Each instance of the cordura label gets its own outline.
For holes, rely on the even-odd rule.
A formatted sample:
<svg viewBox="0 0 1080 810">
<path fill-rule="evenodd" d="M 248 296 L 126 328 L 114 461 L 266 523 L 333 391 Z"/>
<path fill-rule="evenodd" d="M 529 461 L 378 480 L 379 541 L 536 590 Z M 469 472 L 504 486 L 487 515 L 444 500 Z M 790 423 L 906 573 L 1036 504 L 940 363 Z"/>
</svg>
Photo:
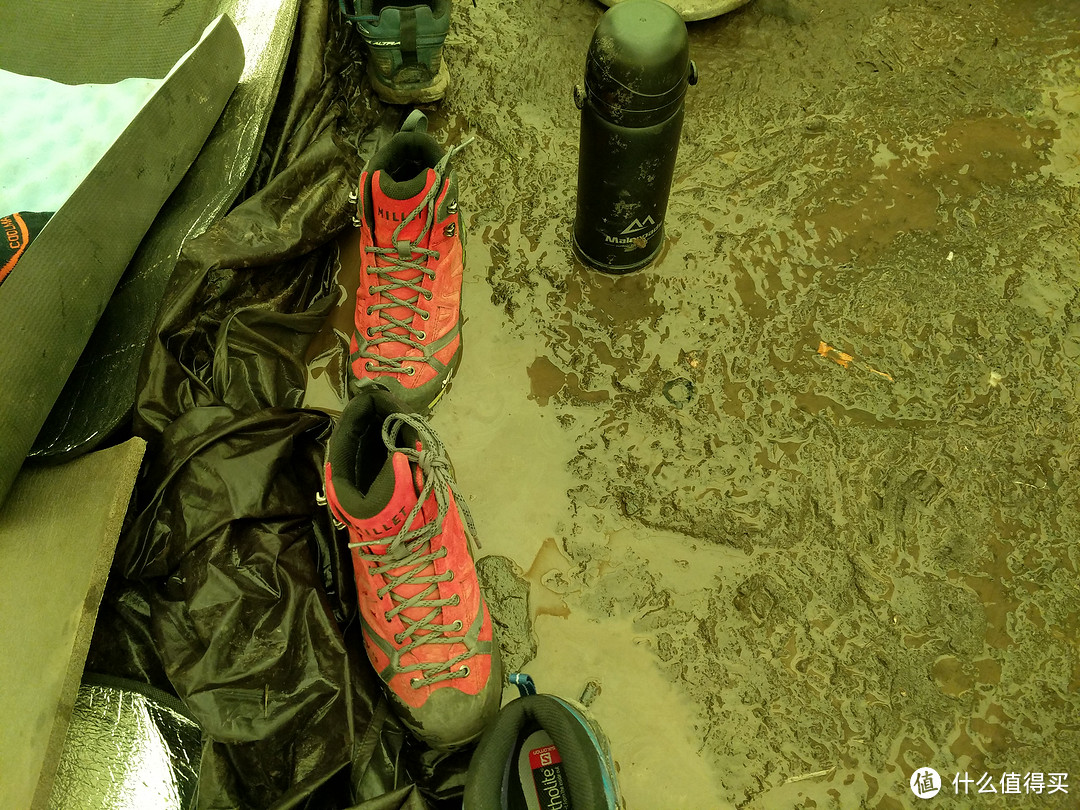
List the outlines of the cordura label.
<svg viewBox="0 0 1080 810">
<path fill-rule="evenodd" d="M 0 218 L 0 229 L 3 233 L 6 244 L 4 248 L 0 249 L 0 284 L 4 280 L 13 268 L 25 250 L 31 238 L 29 229 L 21 215 L 17 213 Z"/>
<path fill-rule="evenodd" d="M 0 244 L 0 284 L 9 275 L 32 241 L 43 228 L 52 215 L 52 212 L 28 212 L 24 211 L 0 217 L 0 233 L 2 237 Z"/>
</svg>

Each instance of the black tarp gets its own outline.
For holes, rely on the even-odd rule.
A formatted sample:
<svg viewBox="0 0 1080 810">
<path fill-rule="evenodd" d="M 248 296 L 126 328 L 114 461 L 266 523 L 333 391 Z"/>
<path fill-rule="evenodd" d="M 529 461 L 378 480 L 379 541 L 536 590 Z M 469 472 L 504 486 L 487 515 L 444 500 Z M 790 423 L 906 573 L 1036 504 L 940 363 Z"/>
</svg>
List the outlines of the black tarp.
<svg viewBox="0 0 1080 810">
<path fill-rule="evenodd" d="M 469 752 L 443 756 L 411 741 L 394 718 L 368 664 L 356 620 L 356 598 L 346 546 L 314 498 L 322 488 L 320 464 L 333 422 L 328 414 L 303 407 L 306 351 L 336 302 L 334 236 L 350 222 L 349 195 L 376 137 L 392 132 L 401 114 L 374 101 L 362 77 L 362 43 L 325 0 L 304 1 L 287 69 L 253 179 L 230 213 L 184 245 L 142 362 L 133 429 L 149 447 L 96 629 L 87 669 L 143 680 L 178 694 L 204 729 L 198 808 L 455 808 Z"/>
</svg>

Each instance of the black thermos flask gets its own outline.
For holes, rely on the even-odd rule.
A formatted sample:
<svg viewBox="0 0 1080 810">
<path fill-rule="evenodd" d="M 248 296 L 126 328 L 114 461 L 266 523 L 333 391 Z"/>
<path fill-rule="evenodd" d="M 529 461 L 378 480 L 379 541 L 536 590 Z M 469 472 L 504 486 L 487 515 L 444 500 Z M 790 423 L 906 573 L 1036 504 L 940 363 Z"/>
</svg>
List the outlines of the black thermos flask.
<svg viewBox="0 0 1080 810">
<path fill-rule="evenodd" d="M 697 81 L 696 69 L 690 58 L 686 26 L 677 12 L 659 0 L 624 0 L 605 12 L 595 30 L 587 53 L 584 89 L 576 88 L 575 100 L 581 112 L 577 205 L 573 237 L 574 252 L 587 264 L 605 272 L 619 274 L 638 269 L 653 260 L 661 249 L 664 235 L 664 221 L 681 132 L 686 88 Z"/>
</svg>

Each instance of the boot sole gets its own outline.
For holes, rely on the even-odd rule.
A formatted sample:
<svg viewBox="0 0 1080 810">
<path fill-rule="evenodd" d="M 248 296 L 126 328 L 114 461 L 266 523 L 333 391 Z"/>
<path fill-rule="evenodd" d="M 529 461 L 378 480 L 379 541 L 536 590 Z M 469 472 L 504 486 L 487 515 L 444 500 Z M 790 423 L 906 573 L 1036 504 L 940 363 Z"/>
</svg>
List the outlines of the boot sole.
<svg viewBox="0 0 1080 810">
<path fill-rule="evenodd" d="M 368 75 L 373 88 L 380 99 L 387 103 L 398 105 L 404 105 L 428 103 L 440 100 L 444 97 L 449 85 L 449 74 L 444 60 L 435 78 L 430 83 L 416 86 L 395 86 L 384 81 L 375 70 L 373 64 L 369 61 L 368 68 Z"/>
</svg>

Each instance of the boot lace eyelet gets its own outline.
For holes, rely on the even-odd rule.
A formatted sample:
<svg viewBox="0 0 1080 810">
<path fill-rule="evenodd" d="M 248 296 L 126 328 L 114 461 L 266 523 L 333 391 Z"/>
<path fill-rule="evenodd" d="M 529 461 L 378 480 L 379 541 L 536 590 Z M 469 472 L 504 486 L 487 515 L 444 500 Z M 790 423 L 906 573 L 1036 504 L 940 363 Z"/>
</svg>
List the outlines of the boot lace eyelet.
<svg viewBox="0 0 1080 810">
<path fill-rule="evenodd" d="M 372 309 L 370 306 L 366 308 L 366 313 L 369 317 L 373 314 Z"/>
<path fill-rule="evenodd" d="M 433 292 L 429 291 L 430 290 L 425 290 L 424 293 L 425 298 L 429 301 L 432 300 L 433 296 Z"/>
<path fill-rule="evenodd" d="M 456 225 L 453 223 L 448 224 L 443 232 L 446 237 L 452 237 L 456 232 Z"/>
<path fill-rule="evenodd" d="M 451 626 L 453 631 L 461 631 L 463 628 L 463 622 L 459 619 L 454 622 Z"/>
<path fill-rule="evenodd" d="M 373 295 L 375 294 L 375 290 L 374 286 L 369 285 L 367 289 L 368 291 L 368 295 Z"/>
<path fill-rule="evenodd" d="M 410 680 L 410 686 L 414 689 L 420 689 L 423 685 L 423 679 L 419 678 L 414 678 Z"/>
<path fill-rule="evenodd" d="M 455 571 L 451 570 L 447 572 L 449 577 L 445 580 L 448 582 L 453 581 L 455 577 L 454 572 Z M 455 597 L 456 599 L 456 594 Z"/>
<path fill-rule="evenodd" d="M 453 597 L 454 602 L 450 602 L 452 606 L 458 606 L 460 603 L 460 595 L 456 594 Z"/>
<path fill-rule="evenodd" d="M 421 341 L 427 340 L 426 339 L 426 331 L 420 331 L 417 335 L 417 339 Z"/>
<path fill-rule="evenodd" d="M 421 315 L 422 320 L 427 322 L 430 318 L 430 313 L 426 311 L 423 311 Z"/>
<path fill-rule="evenodd" d="M 364 365 L 364 369 L 369 372 L 373 371 L 373 368 L 370 362 L 366 362 Z M 391 620 L 388 616 L 387 618 L 387 622 L 390 622 Z"/>
<path fill-rule="evenodd" d="M 416 372 L 416 368 L 411 366 L 406 369 L 407 376 L 414 376 Z"/>
<path fill-rule="evenodd" d="M 470 674 L 470 669 L 467 665 L 463 665 L 458 671 L 463 674 L 459 677 L 468 677 Z"/>
</svg>

